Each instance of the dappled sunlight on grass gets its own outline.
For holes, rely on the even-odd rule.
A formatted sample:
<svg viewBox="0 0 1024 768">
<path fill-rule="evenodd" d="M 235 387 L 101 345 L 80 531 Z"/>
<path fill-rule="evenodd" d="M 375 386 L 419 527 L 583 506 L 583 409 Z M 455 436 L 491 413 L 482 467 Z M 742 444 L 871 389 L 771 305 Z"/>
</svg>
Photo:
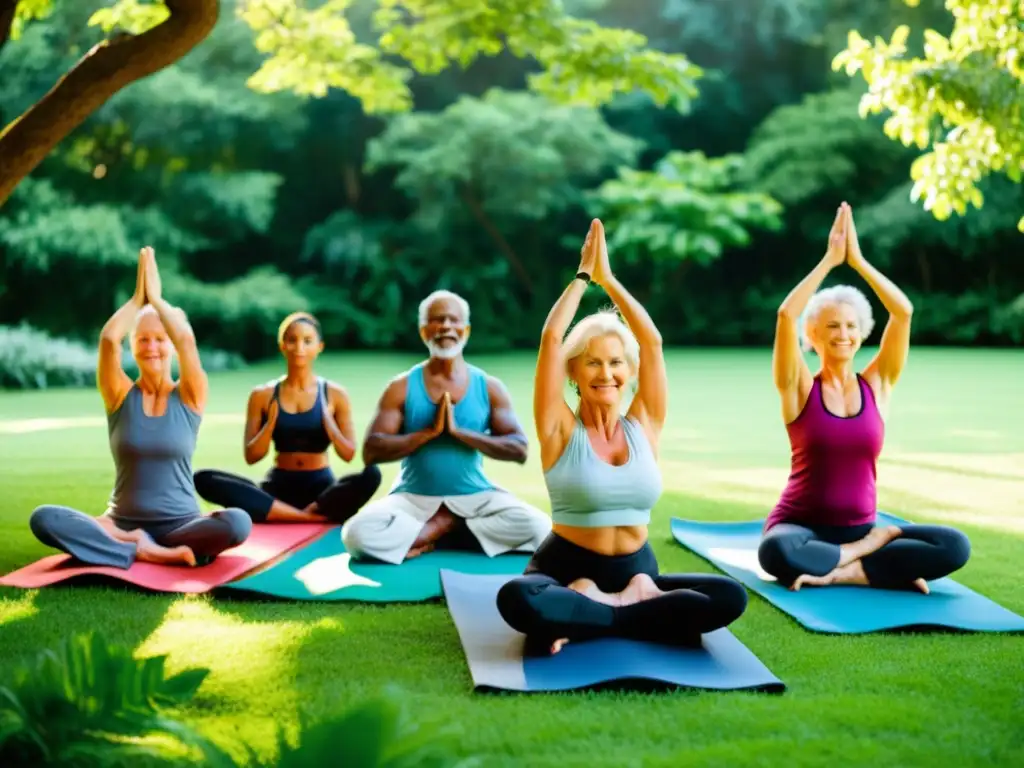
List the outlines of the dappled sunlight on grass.
<svg viewBox="0 0 1024 768">
<path fill-rule="evenodd" d="M 0 626 L 8 625 L 17 621 L 31 618 L 37 615 L 39 610 L 34 602 L 38 591 L 33 590 L 19 594 L 15 593 L 10 597 L 0 598 Z"/>
<path fill-rule="evenodd" d="M 311 621 L 299 620 L 248 621 L 228 610 L 220 610 L 218 605 L 206 597 L 186 597 L 174 601 L 162 622 L 137 650 L 141 654 L 170 653 L 170 666 L 174 671 L 193 666 L 206 666 L 212 671 L 201 689 L 197 703 L 261 715 L 270 715 L 283 724 L 292 720 L 302 696 L 295 686 L 299 653 L 303 644 L 312 634 L 325 629 L 335 633 L 344 631 L 338 619 L 326 617 Z"/>
</svg>

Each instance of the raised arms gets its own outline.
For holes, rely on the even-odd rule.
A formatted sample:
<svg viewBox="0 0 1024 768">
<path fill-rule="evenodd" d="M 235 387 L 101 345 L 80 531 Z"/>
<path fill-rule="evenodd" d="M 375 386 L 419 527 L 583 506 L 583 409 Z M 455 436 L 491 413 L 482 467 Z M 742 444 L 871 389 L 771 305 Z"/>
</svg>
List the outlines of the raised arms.
<svg viewBox="0 0 1024 768">
<path fill-rule="evenodd" d="M 583 280 L 573 279 L 551 309 L 542 330 L 534 386 L 534 414 L 535 426 L 541 446 L 542 463 L 546 468 L 551 462 L 551 458 L 560 456 L 572 431 L 575 418 L 564 397 L 566 372 L 562 352 L 562 343 L 569 326 L 578 309 L 587 285 Z M 595 268 L 599 243 L 598 222 L 594 219 L 581 251 L 581 260 L 578 271 L 592 276 Z"/>
<path fill-rule="evenodd" d="M 668 385 L 661 335 L 652 319 L 643 307 L 614 276 L 611 270 L 603 226 L 598 222 L 598 251 L 594 279 L 611 298 L 637 340 L 639 345 L 638 391 L 630 406 L 628 415 L 637 419 L 648 431 L 652 447 L 656 449 L 667 413 Z"/>
<path fill-rule="evenodd" d="M 784 417 L 787 423 L 797 416 L 802 407 L 801 391 L 810 389 L 812 376 L 804 358 L 800 344 L 798 322 L 810 299 L 833 268 L 843 263 L 846 257 L 846 214 L 847 206 L 844 202 L 838 210 L 829 235 L 827 250 L 824 256 L 809 274 L 790 292 L 778 310 L 772 364 L 775 385 L 782 397 Z"/>
<path fill-rule="evenodd" d="M 887 394 L 900 376 L 908 358 L 913 307 L 908 297 L 891 281 L 866 261 L 861 251 L 852 216 L 852 211 L 847 209 L 847 262 L 869 285 L 889 313 L 889 318 L 881 338 L 879 351 L 865 369 L 864 376 L 869 379 L 877 377 L 883 396 Z"/>
<path fill-rule="evenodd" d="M 131 330 L 137 314 L 145 302 L 145 260 L 140 252 L 135 292 L 132 297 L 109 318 L 101 331 L 98 351 L 97 384 L 107 412 L 112 412 L 118 408 L 132 386 L 131 378 L 124 372 L 121 361 L 124 336 Z"/>
<path fill-rule="evenodd" d="M 194 410 L 200 412 L 204 410 L 208 392 L 208 379 L 202 366 L 194 333 L 183 311 L 173 306 L 163 299 L 161 282 L 153 249 L 147 246 L 143 251 L 142 257 L 146 262 L 145 281 L 146 299 L 155 309 L 178 355 L 180 376 L 179 391 L 182 401 Z"/>
<path fill-rule="evenodd" d="M 391 382 L 381 397 L 373 420 L 367 432 L 362 451 L 364 463 L 368 465 L 384 463 L 399 460 L 412 453 L 419 447 L 440 434 L 444 428 L 447 415 L 445 407 L 438 408 L 437 418 L 430 429 L 411 433 L 406 435 L 399 434 L 403 421 L 403 409 L 407 388 L 406 379 L 402 377 Z"/>
</svg>

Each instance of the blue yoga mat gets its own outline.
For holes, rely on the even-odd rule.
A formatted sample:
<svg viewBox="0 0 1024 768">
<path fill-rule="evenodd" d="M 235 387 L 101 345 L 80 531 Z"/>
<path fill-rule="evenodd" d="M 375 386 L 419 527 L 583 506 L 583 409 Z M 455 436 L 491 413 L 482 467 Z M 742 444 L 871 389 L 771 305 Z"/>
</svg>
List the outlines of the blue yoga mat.
<svg viewBox="0 0 1024 768">
<path fill-rule="evenodd" d="M 929 582 L 930 594 L 887 590 L 856 586 L 805 587 L 794 593 L 760 568 L 757 556 L 764 520 L 741 522 L 704 522 L 672 518 L 671 531 L 677 541 L 736 579 L 812 631 L 837 634 L 856 634 L 899 629 L 934 627 L 974 631 L 1024 631 L 1024 618 L 949 578 Z M 908 521 L 879 512 L 877 521 L 879 525 L 902 525 Z"/>
<path fill-rule="evenodd" d="M 441 573 L 445 597 L 467 659 L 475 691 L 556 691 L 608 687 L 646 690 L 659 687 L 680 687 L 719 690 L 755 690 L 778 692 L 785 690 L 784 684 L 745 646 L 727 628 L 703 635 L 703 648 L 680 648 L 630 640 L 606 639 L 567 643 L 555 656 L 523 656 L 524 636 L 507 625 L 497 610 L 496 597 L 501 586 L 512 577 L 507 575 L 473 575 L 445 569 Z"/>
<path fill-rule="evenodd" d="M 529 559 L 529 555 L 515 553 L 489 557 L 481 552 L 446 550 L 424 554 L 397 565 L 372 561 L 362 562 L 352 561 L 342 542 L 339 528 L 335 528 L 265 570 L 222 586 L 219 590 L 233 590 L 292 600 L 315 601 L 416 602 L 441 598 L 442 592 L 439 572 L 443 567 L 470 573 L 516 575 L 522 573 Z"/>
</svg>

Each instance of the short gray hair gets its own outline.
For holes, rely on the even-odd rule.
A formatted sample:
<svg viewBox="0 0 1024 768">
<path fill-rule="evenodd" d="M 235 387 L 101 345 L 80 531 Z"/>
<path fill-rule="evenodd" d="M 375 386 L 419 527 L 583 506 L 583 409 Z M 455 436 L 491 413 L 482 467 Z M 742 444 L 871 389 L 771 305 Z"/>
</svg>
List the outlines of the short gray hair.
<svg viewBox="0 0 1024 768">
<path fill-rule="evenodd" d="M 615 310 L 605 310 L 590 315 L 579 321 L 565 338 L 562 347 L 566 375 L 570 374 L 571 361 L 583 354 L 592 339 L 615 334 L 622 342 L 627 362 L 634 376 L 639 372 L 639 345 L 635 336 Z"/>
<path fill-rule="evenodd" d="M 419 303 L 419 326 L 423 327 L 427 325 L 430 306 L 438 300 L 447 299 L 455 301 L 459 306 L 463 316 L 463 322 L 469 325 L 470 315 L 470 310 L 468 302 L 461 296 L 449 290 L 442 289 L 434 291 Z"/>
<path fill-rule="evenodd" d="M 845 304 L 853 308 L 857 316 L 857 322 L 862 341 L 868 337 L 874 328 L 874 320 L 871 305 L 864 293 L 854 286 L 846 285 L 836 285 L 816 292 L 810 299 L 799 324 L 799 329 L 801 345 L 805 351 L 811 349 L 810 340 L 807 333 L 807 326 L 814 321 L 825 307 L 837 304 Z"/>
</svg>

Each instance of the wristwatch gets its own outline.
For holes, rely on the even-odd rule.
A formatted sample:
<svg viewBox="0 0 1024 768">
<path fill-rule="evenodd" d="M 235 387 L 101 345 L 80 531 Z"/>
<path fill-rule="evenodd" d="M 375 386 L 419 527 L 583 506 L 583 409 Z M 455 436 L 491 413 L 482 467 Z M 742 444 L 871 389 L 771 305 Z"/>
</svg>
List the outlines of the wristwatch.
<svg viewBox="0 0 1024 768">
<path fill-rule="evenodd" d="M 583 281 L 585 283 L 589 284 L 591 281 L 591 277 L 588 273 L 580 271 L 576 274 L 574 279 L 578 279 Z"/>
</svg>

